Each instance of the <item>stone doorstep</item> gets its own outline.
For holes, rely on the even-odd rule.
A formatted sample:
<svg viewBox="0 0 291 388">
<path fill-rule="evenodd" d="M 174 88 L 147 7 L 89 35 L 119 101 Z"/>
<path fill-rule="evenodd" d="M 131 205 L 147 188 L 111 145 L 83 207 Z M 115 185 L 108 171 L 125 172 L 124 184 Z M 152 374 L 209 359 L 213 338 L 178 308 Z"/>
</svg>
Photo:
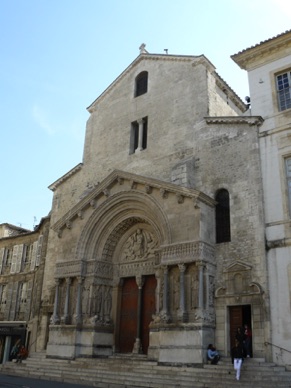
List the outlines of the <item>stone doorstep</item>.
<svg viewBox="0 0 291 388">
<path fill-rule="evenodd" d="M 80 374 L 91 375 L 95 376 L 104 374 L 109 375 L 113 375 L 117 374 L 119 376 L 123 375 L 127 376 L 128 374 L 133 372 L 133 368 L 125 369 L 121 367 L 117 370 L 113 370 L 107 366 L 107 368 L 86 368 L 86 372 L 82 367 L 74 368 L 74 372 Z M 283 367 L 270 368 L 261 366 L 255 368 L 243 367 L 243 370 L 249 374 L 254 374 L 262 379 L 262 374 L 268 378 L 273 375 L 274 370 L 276 373 L 276 380 L 278 376 L 283 377 L 290 377 L 291 373 L 285 371 Z M 205 375 L 211 370 L 215 370 L 214 374 L 217 374 L 218 371 L 222 371 L 226 374 L 233 370 L 232 365 L 225 366 L 215 365 L 211 365 L 204 369 L 181 371 L 179 367 L 179 378 L 186 378 L 187 374 L 191 379 L 195 375 L 196 377 Z M 72 367 L 66 364 L 62 365 L 58 364 L 53 367 L 47 363 L 41 366 L 39 364 L 36 369 L 43 373 L 55 371 L 55 373 L 72 373 Z M 166 370 L 159 367 L 158 371 L 154 370 L 148 371 L 144 370 L 142 374 L 139 370 L 138 375 L 147 378 L 149 374 L 154 375 L 163 375 L 167 376 L 171 374 L 177 375 L 177 370 L 167 367 Z M 36 367 L 35 363 L 28 363 L 32 366 Z M 20 364 L 16 365 L 19 369 Z M 138 373 L 136 369 L 134 374 Z"/>
<path fill-rule="evenodd" d="M 149 380 L 149 374 L 151 377 L 150 386 L 159 388 L 166 387 L 175 387 L 180 386 L 193 388 L 193 383 L 195 384 L 195 388 L 202 387 L 206 388 L 210 380 L 215 381 L 217 377 L 224 382 L 222 388 L 233 385 L 234 371 L 231 362 L 221 363 L 218 365 L 205 365 L 204 368 L 193 368 L 162 366 L 156 365 L 155 363 L 147 364 L 142 367 L 143 373 L 138 369 L 139 363 L 132 362 L 129 366 L 126 362 L 126 371 L 123 364 L 114 374 L 112 369 L 113 363 L 102 362 L 104 363 L 96 365 L 96 361 L 90 365 L 86 364 L 86 369 L 84 372 L 84 365 L 80 365 L 80 362 L 64 360 L 55 360 L 50 366 L 49 359 L 42 360 L 38 359 L 37 365 L 37 370 L 33 370 L 36 366 L 36 360 L 27 359 L 21 364 L 10 364 L 9 368 L 16 374 L 22 374 L 43 378 L 49 380 L 72 381 L 72 372 L 76 373 L 77 375 L 73 382 L 80 381 L 84 384 L 87 380 L 92 380 L 93 386 L 102 387 L 99 383 L 104 382 L 104 387 L 112 386 L 116 387 L 117 380 L 120 381 L 118 385 L 124 388 L 124 384 L 132 383 L 136 384 L 139 379 L 140 383 L 139 387 L 148 386 Z M 291 381 L 291 372 L 285 372 L 285 368 L 271 364 L 268 367 L 264 362 L 262 365 L 249 362 L 248 368 L 242 370 L 243 381 L 245 376 L 248 380 L 245 385 L 242 381 L 238 383 L 243 386 L 259 388 L 258 383 L 263 381 L 264 387 L 274 388 L 274 381 L 276 387 L 282 387 L 287 388 L 286 383 Z M 220 385 L 215 382 L 216 388 L 220 388 Z M 123 381 L 123 385 L 120 385 L 121 376 Z M 52 364 L 57 367 L 52 369 Z M 256 385 L 249 385 L 254 382 Z M 5 372 L 6 368 L 1 368 Z M 80 378 L 80 373 L 84 379 Z M 177 385 L 177 380 L 181 383 Z M 98 379 L 98 385 L 95 384 Z"/>
</svg>

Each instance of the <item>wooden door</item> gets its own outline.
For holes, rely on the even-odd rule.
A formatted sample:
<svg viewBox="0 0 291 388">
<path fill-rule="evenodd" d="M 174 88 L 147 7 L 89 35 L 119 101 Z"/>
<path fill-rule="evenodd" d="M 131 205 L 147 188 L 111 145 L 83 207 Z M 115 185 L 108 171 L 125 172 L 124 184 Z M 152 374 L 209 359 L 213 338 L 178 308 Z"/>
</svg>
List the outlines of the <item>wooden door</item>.
<svg viewBox="0 0 291 388">
<path fill-rule="evenodd" d="M 142 350 L 144 354 L 147 354 L 148 349 L 149 345 L 149 325 L 153 318 L 152 317 L 155 312 L 155 297 L 156 283 L 156 279 L 154 275 L 149 275 L 151 276 L 146 276 L 143 288 L 142 298 L 141 331 L 141 340 Z"/>
<path fill-rule="evenodd" d="M 242 306 L 233 306 L 229 307 L 230 336 L 230 350 L 235 344 L 235 337 L 236 331 L 238 327 L 242 327 L 243 323 L 243 311 Z"/>
<path fill-rule="evenodd" d="M 119 337 L 119 351 L 122 353 L 128 353 L 132 352 L 134 344 L 137 334 L 137 317 L 138 295 L 138 289 L 135 278 L 134 277 L 130 278 L 125 278 L 123 284 L 121 300 L 120 316 Z"/>
<path fill-rule="evenodd" d="M 233 306 L 229 307 L 229 312 L 230 334 L 230 342 L 231 348 L 234 346 L 235 342 L 235 335 L 238 327 L 243 327 L 244 324 L 248 324 L 248 325 L 251 329 L 251 305 L 239 305 L 237 306 Z"/>
</svg>

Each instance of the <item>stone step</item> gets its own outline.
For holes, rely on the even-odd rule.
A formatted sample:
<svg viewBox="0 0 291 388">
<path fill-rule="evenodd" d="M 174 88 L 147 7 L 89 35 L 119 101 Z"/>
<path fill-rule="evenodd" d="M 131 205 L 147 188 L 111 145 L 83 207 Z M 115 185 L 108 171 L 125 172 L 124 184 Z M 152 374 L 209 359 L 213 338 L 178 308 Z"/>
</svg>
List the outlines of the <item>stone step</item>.
<svg viewBox="0 0 291 388">
<path fill-rule="evenodd" d="M 144 358 L 134 359 L 130 357 L 114 357 L 106 359 L 88 359 L 66 360 L 51 359 L 34 355 L 21 363 L 15 363 L 11 362 L 1 365 L 0 371 L 3 373 L 57 381 L 61 381 L 103 388 L 138 388 L 148 387 L 155 388 L 211 388 L 214 384 L 216 388 L 227 388 L 232 386 L 254 388 L 287 388 L 291 387 L 291 371 L 287 372 L 284 367 L 271 363 L 266 363 L 261 360 L 246 360 L 242 368 L 242 377 L 238 383 L 235 379 L 235 373 L 230 359 L 225 359 L 217 365 L 203 365 L 195 367 L 160 365 L 153 361 L 149 361 Z"/>
</svg>

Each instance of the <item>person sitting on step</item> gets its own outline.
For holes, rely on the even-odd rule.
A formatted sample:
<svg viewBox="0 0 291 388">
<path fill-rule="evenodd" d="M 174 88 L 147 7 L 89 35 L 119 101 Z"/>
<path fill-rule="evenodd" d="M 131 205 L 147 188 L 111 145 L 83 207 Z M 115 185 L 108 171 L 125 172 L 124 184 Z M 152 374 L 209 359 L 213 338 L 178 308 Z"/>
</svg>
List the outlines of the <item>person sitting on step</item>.
<svg viewBox="0 0 291 388">
<path fill-rule="evenodd" d="M 211 360 L 211 364 L 216 365 L 220 359 L 220 356 L 218 352 L 214 346 L 212 345 L 214 344 L 210 344 L 208 345 L 207 354 L 207 358 L 210 362 Z"/>
</svg>

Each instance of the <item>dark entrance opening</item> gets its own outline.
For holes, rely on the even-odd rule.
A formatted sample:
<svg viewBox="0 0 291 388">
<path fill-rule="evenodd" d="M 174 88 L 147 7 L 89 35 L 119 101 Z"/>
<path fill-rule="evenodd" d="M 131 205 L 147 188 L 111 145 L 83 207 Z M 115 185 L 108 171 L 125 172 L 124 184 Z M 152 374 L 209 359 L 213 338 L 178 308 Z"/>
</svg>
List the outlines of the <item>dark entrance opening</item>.
<svg viewBox="0 0 291 388">
<path fill-rule="evenodd" d="M 230 349 L 234 346 L 235 342 L 235 335 L 238 327 L 244 328 L 243 327 L 246 323 L 250 329 L 252 329 L 251 324 L 252 319 L 251 318 L 251 305 L 238 305 L 236 306 L 230 306 L 229 309 L 229 323 L 230 331 L 229 336 L 230 334 Z M 252 356 L 252 342 L 251 344 L 251 358 Z"/>
</svg>

